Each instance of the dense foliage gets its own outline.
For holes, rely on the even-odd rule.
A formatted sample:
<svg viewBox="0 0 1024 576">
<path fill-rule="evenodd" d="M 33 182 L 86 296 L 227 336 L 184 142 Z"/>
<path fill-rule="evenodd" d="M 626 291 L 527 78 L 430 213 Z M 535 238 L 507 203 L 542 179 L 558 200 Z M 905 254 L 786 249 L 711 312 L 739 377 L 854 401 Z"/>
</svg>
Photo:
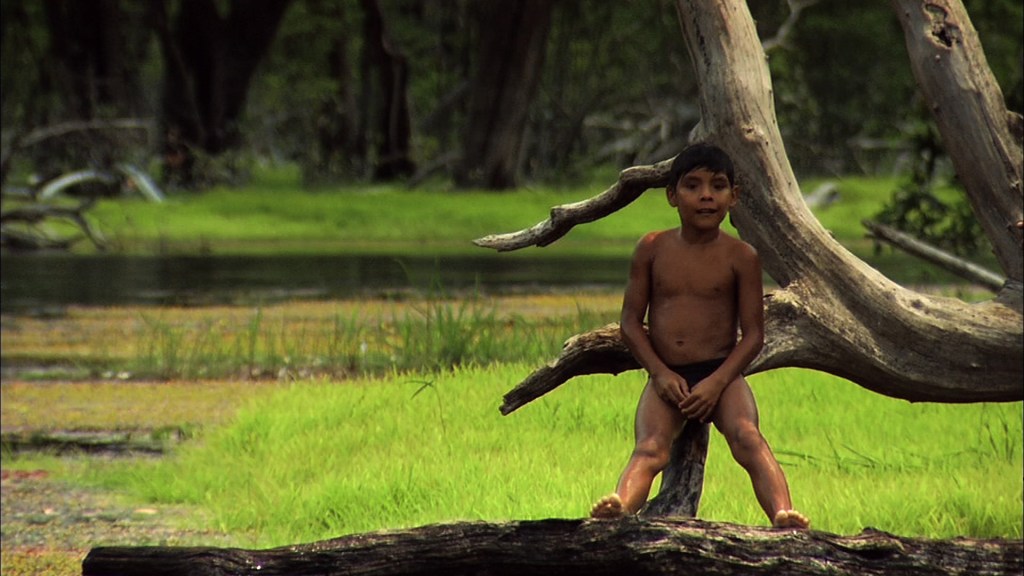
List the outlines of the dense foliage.
<svg viewBox="0 0 1024 576">
<path fill-rule="evenodd" d="M 593 162 L 631 163 L 662 159 L 678 144 L 698 117 L 691 98 L 694 88 L 672 1 L 618 3 L 566 0 L 550 4 L 551 24 L 540 90 L 531 105 L 521 170 L 529 176 L 548 177 Z M 804 9 L 791 33 L 770 54 L 780 118 L 795 167 L 820 174 L 885 168 L 910 149 L 915 91 L 897 21 L 886 4 L 825 0 Z M 3 2 L 3 121 L 6 139 L 21 131 L 75 119 L 143 116 L 163 124 L 164 83 L 171 81 L 153 12 L 123 0 L 110 9 L 91 4 Z M 258 156 L 298 160 L 315 169 L 316 140 L 331 137 L 331 122 L 370 122 L 368 103 L 344 103 L 373 95 L 363 86 L 372 79 L 374 63 L 366 57 L 366 4 L 337 0 L 290 1 L 249 89 L 238 145 Z M 379 6 L 390 45 L 409 65 L 408 95 L 413 125 L 413 158 L 426 167 L 457 146 L 464 132 L 467 78 L 473 73 L 479 39 L 486 35 L 469 1 L 381 0 Z M 1022 7 L 1018 1 L 966 2 L 1011 110 L 1022 109 Z M 762 38 L 772 37 L 790 12 L 785 2 L 752 4 Z M 358 178 L 370 174 L 366 166 L 352 160 L 332 171 L 336 178 Z M 234 22 L 226 4 L 220 7 L 219 32 L 228 35 Z M 183 26 L 177 2 L 163 2 L 167 16 Z M 154 134 L 149 145 L 162 144 Z"/>
</svg>

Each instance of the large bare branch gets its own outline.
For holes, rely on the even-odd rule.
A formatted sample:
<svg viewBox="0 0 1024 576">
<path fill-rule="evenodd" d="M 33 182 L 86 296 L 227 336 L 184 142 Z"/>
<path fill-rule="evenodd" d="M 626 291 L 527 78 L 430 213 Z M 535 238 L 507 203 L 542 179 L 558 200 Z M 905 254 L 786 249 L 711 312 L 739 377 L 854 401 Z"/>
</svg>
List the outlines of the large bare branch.
<svg viewBox="0 0 1024 576">
<path fill-rule="evenodd" d="M 786 366 L 811 368 L 838 375 L 884 395 L 916 401 L 964 402 L 985 401 L 1016 401 L 1024 398 L 1024 327 L 1019 283 L 1008 282 L 995 301 L 970 305 L 955 299 L 924 295 L 899 286 L 851 254 L 828 234 L 804 204 L 776 123 L 770 78 L 763 52 L 746 5 L 738 0 L 677 0 L 680 19 L 700 85 L 702 121 L 694 130 L 693 139 L 714 141 L 732 153 L 744 194 L 734 213 L 734 222 L 742 237 L 758 249 L 766 271 L 782 288 L 766 297 L 766 346 L 749 370 L 753 372 Z M 1017 182 L 1018 187 L 967 187 L 979 205 L 990 196 L 1000 198 L 999 205 L 1020 205 L 1020 158 L 1002 154 L 1013 145 L 1000 144 L 973 151 L 970 157 L 979 170 L 1000 173 L 1002 182 Z M 531 229 L 510 235 L 518 239 L 503 250 L 554 240 L 580 221 L 565 221 L 577 214 L 609 213 L 608 197 L 573 205 Z M 973 121 L 989 118 L 1005 129 L 991 131 L 994 138 L 1010 137 L 1001 101 L 985 98 L 982 116 L 953 115 L 939 126 L 942 132 L 976 130 Z M 976 92 L 959 88 L 979 85 L 968 76 L 992 74 L 967 67 L 951 67 L 947 89 L 977 104 Z M 981 50 L 976 40 L 956 42 L 958 50 Z M 1023 259 L 1018 231 L 1011 238 L 1018 263 Z M 961 36 L 975 34 L 968 22 L 957 25 Z M 1005 228 L 986 226 L 988 235 L 1009 234 Z M 931 29 L 907 28 L 907 34 L 928 34 Z M 1016 223 L 1019 208 L 1002 216 Z M 623 195 L 604 193 L 620 203 Z"/>
<path fill-rule="evenodd" d="M 970 305 L 954 299 L 926 296 L 898 286 L 848 252 L 825 231 L 803 202 L 775 119 L 771 80 L 749 13 L 742 2 L 679 0 L 681 20 L 701 89 L 702 120 L 696 136 L 717 142 L 733 154 L 745 193 L 733 217 L 741 235 L 759 250 L 767 272 L 784 288 L 769 297 L 766 310 L 768 341 L 754 368 L 761 370 L 785 366 L 808 367 L 836 374 L 883 394 L 906 399 L 954 402 L 1024 399 L 1024 332 L 1019 304 L 1014 310 L 998 302 Z M 1013 174 L 992 146 L 993 156 L 974 158 L 986 170 Z M 973 195 L 1013 195 L 1013 190 L 1003 189 L 967 189 Z M 940 125 L 940 130 L 974 131 L 971 125 Z M 958 69 L 959 74 L 983 74 L 978 70 Z M 1005 110 L 1001 107 L 998 117 L 1005 127 Z M 1019 240 L 1016 246 L 1018 262 L 1022 256 Z M 973 94 L 960 94 L 960 98 L 971 99 Z"/>
<path fill-rule="evenodd" d="M 1014 136 L 1011 125 L 1019 120 L 1019 115 L 1007 111 L 1002 93 L 988 65 L 978 36 L 960 0 L 891 0 L 905 32 L 906 45 L 915 77 L 942 135 L 943 144 L 951 158 L 959 179 L 966 189 L 975 214 L 991 242 L 998 261 L 1008 278 L 1021 283 L 1024 272 L 1021 230 L 1014 225 L 1024 214 L 1024 193 L 1022 189 L 1022 144 L 1019 136 Z"/>
<path fill-rule="evenodd" d="M 490 235 L 473 241 L 478 246 L 503 251 L 509 251 L 531 246 L 545 246 L 557 240 L 569 232 L 576 225 L 595 221 L 620 209 L 632 202 L 648 189 L 665 186 L 668 179 L 668 172 L 672 159 L 649 166 L 632 167 L 621 172 L 618 181 L 603 193 L 584 201 L 553 207 L 550 212 L 549 218 L 530 228 L 511 233 Z"/>
</svg>

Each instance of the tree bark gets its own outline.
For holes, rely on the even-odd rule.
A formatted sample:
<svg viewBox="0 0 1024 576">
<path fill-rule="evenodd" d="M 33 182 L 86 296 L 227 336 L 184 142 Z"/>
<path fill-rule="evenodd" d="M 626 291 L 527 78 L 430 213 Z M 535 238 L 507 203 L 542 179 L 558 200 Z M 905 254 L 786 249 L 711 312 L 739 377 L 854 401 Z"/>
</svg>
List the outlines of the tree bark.
<svg viewBox="0 0 1024 576">
<path fill-rule="evenodd" d="M 897 285 L 848 252 L 825 231 L 804 204 L 775 120 L 771 84 L 763 53 L 746 5 L 736 0 L 678 0 L 680 18 L 700 85 L 702 119 L 691 139 L 713 141 L 732 153 L 743 193 L 732 217 L 742 237 L 758 249 L 766 271 L 782 288 L 766 296 L 766 345 L 749 369 L 750 373 L 781 367 L 805 367 L 835 374 L 884 395 L 915 401 L 966 402 L 1024 400 L 1024 330 L 1020 283 L 1011 279 L 995 300 L 977 304 L 920 294 Z M 622 206 L 608 206 L 606 194 L 592 200 L 553 209 L 551 219 L 524 231 L 479 239 L 478 244 L 504 249 L 549 243 L 597 209 L 604 215 Z M 1001 174 L 1003 182 L 1020 182 L 1021 156 L 1006 158 L 996 152 L 1013 147 L 1013 142 L 986 147 L 991 154 L 979 158 L 977 150 L 971 154 L 978 169 Z M 968 186 L 967 191 L 978 203 L 1017 204 L 1006 220 L 1020 218 L 1020 188 Z M 954 68 L 946 90 L 953 91 L 972 82 L 962 76 L 991 75 L 985 70 Z M 961 114 L 940 125 L 941 131 L 969 132 L 977 128 Z M 1013 230 L 1017 262 L 1024 258 L 1018 229 Z M 986 110 L 988 118 L 999 118 L 1006 126 L 1006 109 Z M 616 202 L 628 203 L 640 193 L 616 196 Z M 971 51 L 977 42 L 958 42 L 958 48 Z M 1012 139 L 1008 131 L 993 130 L 993 137 Z M 960 92 L 960 98 L 976 101 L 975 93 Z M 651 186 L 663 187 L 665 180 L 653 176 Z M 961 35 L 973 34 L 973 28 L 963 27 Z M 908 35 L 929 31 L 907 28 Z M 988 98 L 983 103 L 991 107 L 998 103 Z M 656 173 L 662 164 L 645 168 Z"/>
<path fill-rule="evenodd" d="M 276 575 L 466 575 L 557 575 L 561 576 L 731 574 L 746 576 L 771 575 L 899 575 L 904 576 L 966 574 L 974 576 L 1020 573 L 1024 565 L 1024 546 L 1021 541 L 964 539 L 934 540 L 900 537 L 870 529 L 850 538 L 822 532 L 795 532 L 680 519 L 649 520 L 629 518 L 616 521 L 574 520 L 548 520 L 499 523 L 456 523 L 348 536 L 309 544 L 261 550 L 173 547 L 102 547 L 92 549 L 83 562 L 83 576 L 203 576 L 249 574 Z"/>
</svg>

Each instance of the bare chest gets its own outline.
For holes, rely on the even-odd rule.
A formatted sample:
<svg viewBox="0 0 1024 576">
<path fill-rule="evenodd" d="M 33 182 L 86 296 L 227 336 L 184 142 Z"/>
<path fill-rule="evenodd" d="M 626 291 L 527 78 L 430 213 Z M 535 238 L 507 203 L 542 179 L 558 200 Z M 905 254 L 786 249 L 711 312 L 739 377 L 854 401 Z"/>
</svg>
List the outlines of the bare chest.
<svg viewBox="0 0 1024 576">
<path fill-rule="evenodd" d="M 708 301 L 733 301 L 736 293 L 736 279 L 734 270 L 723 253 L 717 251 L 698 252 L 670 251 L 656 256 L 651 267 L 651 276 L 652 295 L 657 299 L 670 299 L 681 298 Z"/>
</svg>

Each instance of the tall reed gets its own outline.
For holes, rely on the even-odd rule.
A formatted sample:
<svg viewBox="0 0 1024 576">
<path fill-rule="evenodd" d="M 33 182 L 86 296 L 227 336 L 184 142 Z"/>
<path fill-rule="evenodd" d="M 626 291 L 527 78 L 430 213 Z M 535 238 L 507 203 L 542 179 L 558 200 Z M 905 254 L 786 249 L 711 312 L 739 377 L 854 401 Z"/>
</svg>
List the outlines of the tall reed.
<svg viewBox="0 0 1024 576">
<path fill-rule="evenodd" d="M 110 370 L 127 370 L 138 376 L 161 378 L 208 378 L 236 376 L 294 378 L 322 374 L 337 376 L 370 375 L 398 371 L 446 369 L 456 366 L 530 360 L 541 361 L 555 355 L 566 337 L 608 322 L 598 314 L 581 308 L 574 313 L 533 319 L 516 313 L 502 313 L 492 301 L 476 297 L 450 298 L 442 295 L 423 298 L 380 318 L 362 318 L 355 314 L 338 314 L 328 322 L 306 322 L 300 319 L 269 322 L 259 306 L 241 326 L 212 321 L 176 325 L 144 313 L 135 337 L 139 343 L 139 353 L 124 366 L 110 366 Z"/>
</svg>

